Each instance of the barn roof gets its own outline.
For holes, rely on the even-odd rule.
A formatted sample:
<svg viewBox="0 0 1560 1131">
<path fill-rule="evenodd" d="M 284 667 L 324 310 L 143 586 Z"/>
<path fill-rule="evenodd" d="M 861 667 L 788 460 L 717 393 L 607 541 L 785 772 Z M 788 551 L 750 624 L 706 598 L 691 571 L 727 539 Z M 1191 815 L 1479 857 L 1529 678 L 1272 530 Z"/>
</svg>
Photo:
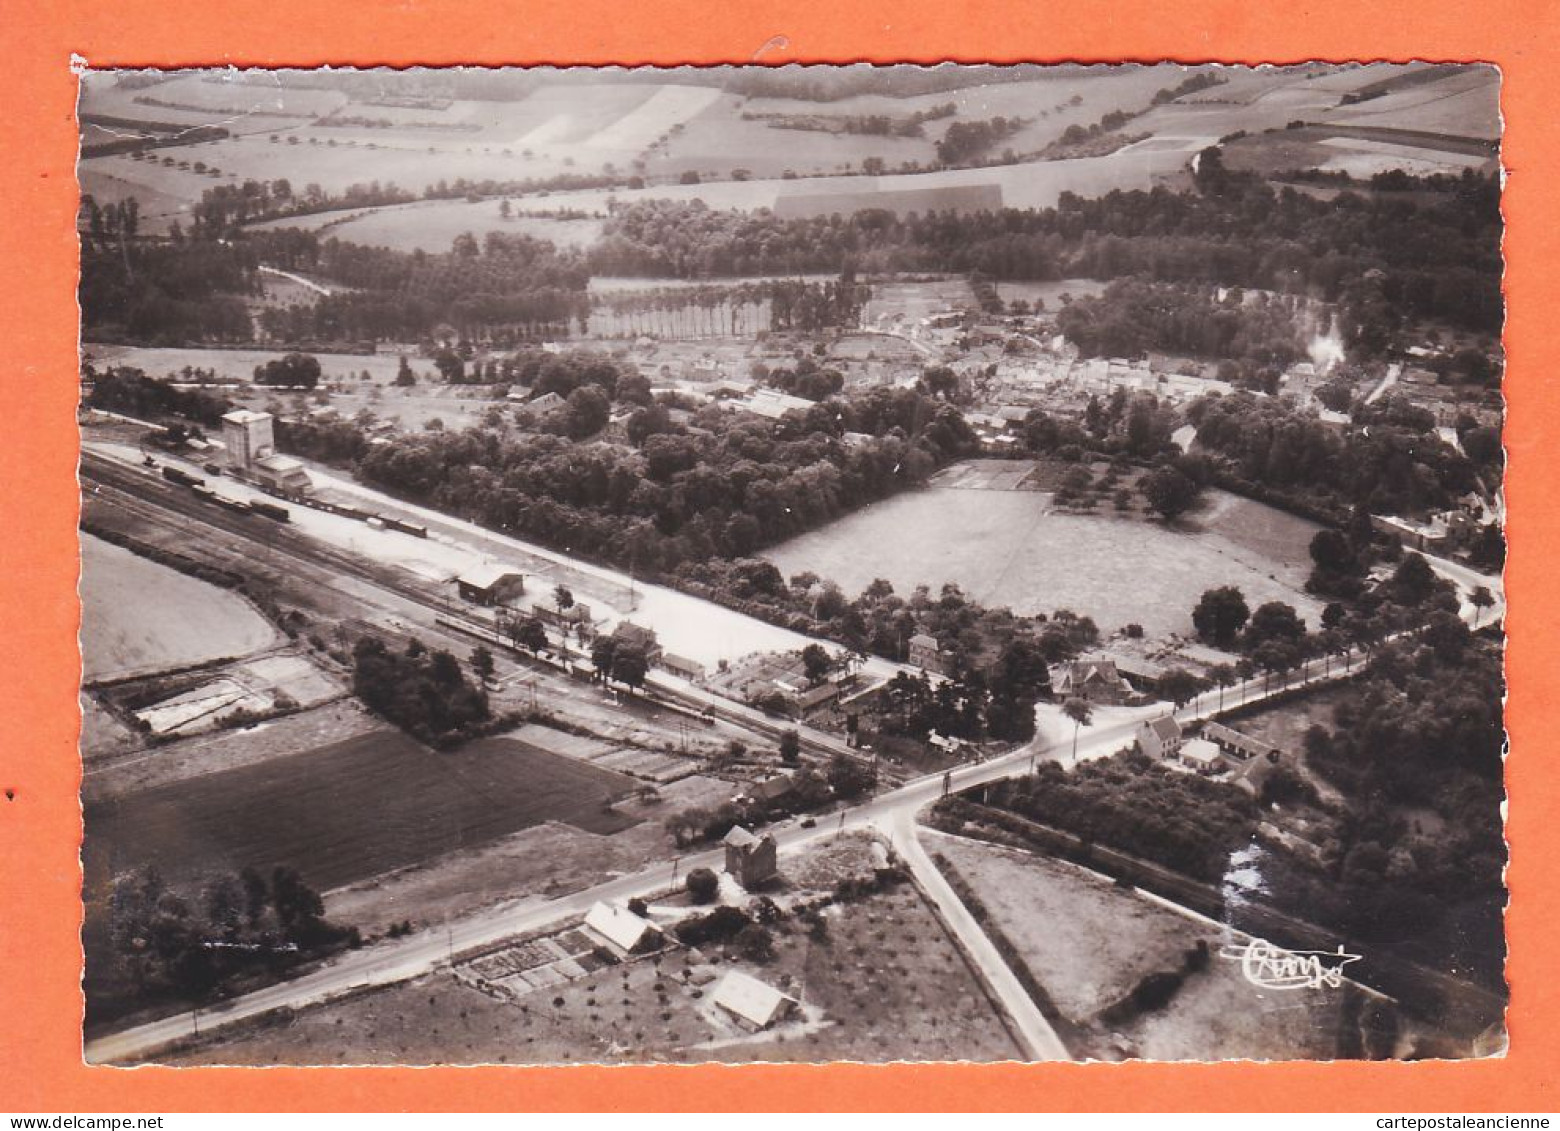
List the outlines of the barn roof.
<svg viewBox="0 0 1560 1131">
<path fill-rule="evenodd" d="M 756 1028 L 765 1028 L 783 1015 L 787 1006 L 796 1004 L 795 1000 L 777 989 L 740 971 L 728 971 L 713 993 L 712 999 L 715 1004 Z"/>
<path fill-rule="evenodd" d="M 457 577 L 459 584 L 482 590 L 490 589 L 507 578 L 523 576 L 518 569 L 499 563 L 482 563 L 469 568 Z"/>
</svg>

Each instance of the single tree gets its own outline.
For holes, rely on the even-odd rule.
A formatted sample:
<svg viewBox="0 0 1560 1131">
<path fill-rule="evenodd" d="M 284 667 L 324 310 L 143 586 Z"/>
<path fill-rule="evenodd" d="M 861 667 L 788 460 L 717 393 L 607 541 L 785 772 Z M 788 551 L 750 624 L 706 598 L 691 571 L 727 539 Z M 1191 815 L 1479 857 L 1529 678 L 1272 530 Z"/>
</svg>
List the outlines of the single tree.
<svg viewBox="0 0 1560 1131">
<path fill-rule="evenodd" d="M 1232 644 L 1250 617 L 1250 611 L 1241 590 L 1235 587 L 1227 586 L 1206 590 L 1192 614 L 1193 623 L 1199 635 L 1213 644 L 1226 647 Z"/>
<path fill-rule="evenodd" d="M 472 652 L 470 664 L 473 671 L 481 681 L 485 682 L 491 678 L 495 669 L 494 657 L 488 648 L 483 645 L 478 645 Z"/>
<path fill-rule="evenodd" d="M 1212 667 L 1208 674 L 1219 690 L 1219 710 L 1222 714 L 1224 701 L 1224 688 L 1234 686 L 1238 679 L 1238 675 L 1234 667 L 1228 664 L 1219 664 Z"/>
<path fill-rule="evenodd" d="M 529 616 L 518 620 L 515 632 L 515 643 L 537 655 L 546 648 L 548 641 L 545 626 L 536 616 Z"/>
<path fill-rule="evenodd" d="M 1173 703 L 1176 708 L 1180 708 L 1197 696 L 1203 688 L 1203 681 L 1193 674 L 1181 668 L 1173 668 L 1162 676 L 1159 681 L 1159 692 L 1163 698 Z"/>
<path fill-rule="evenodd" d="M 1167 521 L 1172 521 L 1190 509 L 1197 501 L 1199 489 L 1196 483 L 1182 472 L 1172 467 L 1161 467 L 1143 478 L 1139 486 L 1149 506 Z"/>
<path fill-rule="evenodd" d="M 833 659 L 823 647 L 816 643 L 810 643 L 802 649 L 801 656 L 806 677 L 810 685 L 817 685 L 832 671 L 835 665 Z"/>
<path fill-rule="evenodd" d="M 781 759 L 784 763 L 794 765 L 799 761 L 801 745 L 798 731 L 794 729 L 788 729 L 782 733 L 779 739 L 779 752 Z"/>
<path fill-rule="evenodd" d="M 1490 589 L 1481 585 L 1472 590 L 1469 596 L 1470 603 L 1475 609 L 1474 627 L 1477 628 L 1482 617 L 1483 610 L 1493 607 L 1495 603 L 1495 599 Z"/>
<path fill-rule="evenodd" d="M 1078 698 L 1070 698 L 1064 702 L 1062 710 L 1064 715 L 1075 723 L 1072 752 L 1072 760 L 1076 765 L 1079 729 L 1084 725 L 1089 725 L 1092 720 L 1092 709 L 1090 704 L 1085 700 Z"/>
<path fill-rule="evenodd" d="M 708 904 L 716 899 L 719 889 L 719 878 L 716 873 L 708 868 L 697 868 L 690 871 L 685 878 L 685 887 L 691 899 L 698 904 Z"/>
<path fill-rule="evenodd" d="M 612 676 L 628 687 L 632 691 L 642 686 L 648 673 L 649 665 L 644 650 L 634 645 L 619 645 L 615 651 L 611 670 Z"/>
</svg>

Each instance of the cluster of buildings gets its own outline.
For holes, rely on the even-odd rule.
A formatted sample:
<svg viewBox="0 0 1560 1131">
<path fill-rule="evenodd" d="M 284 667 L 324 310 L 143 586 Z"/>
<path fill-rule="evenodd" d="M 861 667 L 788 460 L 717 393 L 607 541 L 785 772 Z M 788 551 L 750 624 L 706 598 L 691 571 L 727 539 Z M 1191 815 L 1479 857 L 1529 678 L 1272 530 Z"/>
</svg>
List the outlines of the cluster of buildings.
<svg viewBox="0 0 1560 1131">
<path fill-rule="evenodd" d="M 277 453 L 274 436 L 274 418 L 270 413 L 247 410 L 237 410 L 222 416 L 222 441 L 225 470 L 236 478 L 256 483 L 263 489 L 287 497 L 296 497 L 308 494 L 313 489 L 310 477 L 300 460 Z"/>
<path fill-rule="evenodd" d="M 1216 721 L 1205 722 L 1196 735 L 1188 734 L 1173 715 L 1169 714 L 1141 723 L 1136 735 L 1138 750 L 1156 761 L 1169 763 L 1205 776 L 1226 778 L 1236 785 L 1254 794 L 1260 793 L 1262 781 L 1273 768 L 1283 763 L 1285 755 L 1279 747 Z"/>
</svg>

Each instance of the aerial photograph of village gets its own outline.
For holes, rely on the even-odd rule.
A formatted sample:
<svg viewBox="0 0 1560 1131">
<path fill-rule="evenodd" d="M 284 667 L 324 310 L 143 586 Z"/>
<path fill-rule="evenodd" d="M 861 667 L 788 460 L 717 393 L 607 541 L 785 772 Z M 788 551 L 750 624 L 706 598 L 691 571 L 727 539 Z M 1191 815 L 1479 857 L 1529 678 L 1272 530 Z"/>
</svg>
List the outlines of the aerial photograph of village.
<svg viewBox="0 0 1560 1131">
<path fill-rule="evenodd" d="M 1312 64 L 1272 67 L 1144 65 L 84 71 L 79 99 L 84 1055 L 91 1064 L 196 1066 L 986 1061 L 1413 1060 L 1501 1056 L 1505 1033 L 1503 322 L 1499 72 L 1484 64 Z"/>
</svg>

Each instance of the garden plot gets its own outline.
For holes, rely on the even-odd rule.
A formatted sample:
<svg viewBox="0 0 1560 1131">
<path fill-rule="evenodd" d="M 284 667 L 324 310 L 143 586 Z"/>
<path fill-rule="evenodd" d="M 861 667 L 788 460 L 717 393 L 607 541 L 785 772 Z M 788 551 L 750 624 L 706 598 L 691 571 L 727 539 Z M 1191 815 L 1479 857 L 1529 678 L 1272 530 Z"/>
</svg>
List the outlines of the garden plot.
<svg viewBox="0 0 1560 1131">
<path fill-rule="evenodd" d="M 453 968 L 455 980 L 502 1001 L 515 1001 L 536 991 L 576 980 L 609 964 L 596 954 L 596 944 L 580 930 L 572 928 L 558 934 L 507 944 L 474 957 L 464 959 Z"/>
<path fill-rule="evenodd" d="M 155 735 L 188 734 L 221 725 L 239 714 L 262 715 L 281 709 L 314 706 L 345 693 L 345 689 L 302 656 L 284 654 L 262 657 L 225 669 L 219 677 L 135 712 L 136 717 Z"/>
<path fill-rule="evenodd" d="M 689 776 L 697 770 L 697 763 L 692 760 L 657 751 L 619 745 L 588 737 L 570 734 L 539 724 L 529 724 L 511 733 L 513 737 L 558 755 L 578 760 L 609 770 L 658 783 L 665 783 Z"/>
</svg>

